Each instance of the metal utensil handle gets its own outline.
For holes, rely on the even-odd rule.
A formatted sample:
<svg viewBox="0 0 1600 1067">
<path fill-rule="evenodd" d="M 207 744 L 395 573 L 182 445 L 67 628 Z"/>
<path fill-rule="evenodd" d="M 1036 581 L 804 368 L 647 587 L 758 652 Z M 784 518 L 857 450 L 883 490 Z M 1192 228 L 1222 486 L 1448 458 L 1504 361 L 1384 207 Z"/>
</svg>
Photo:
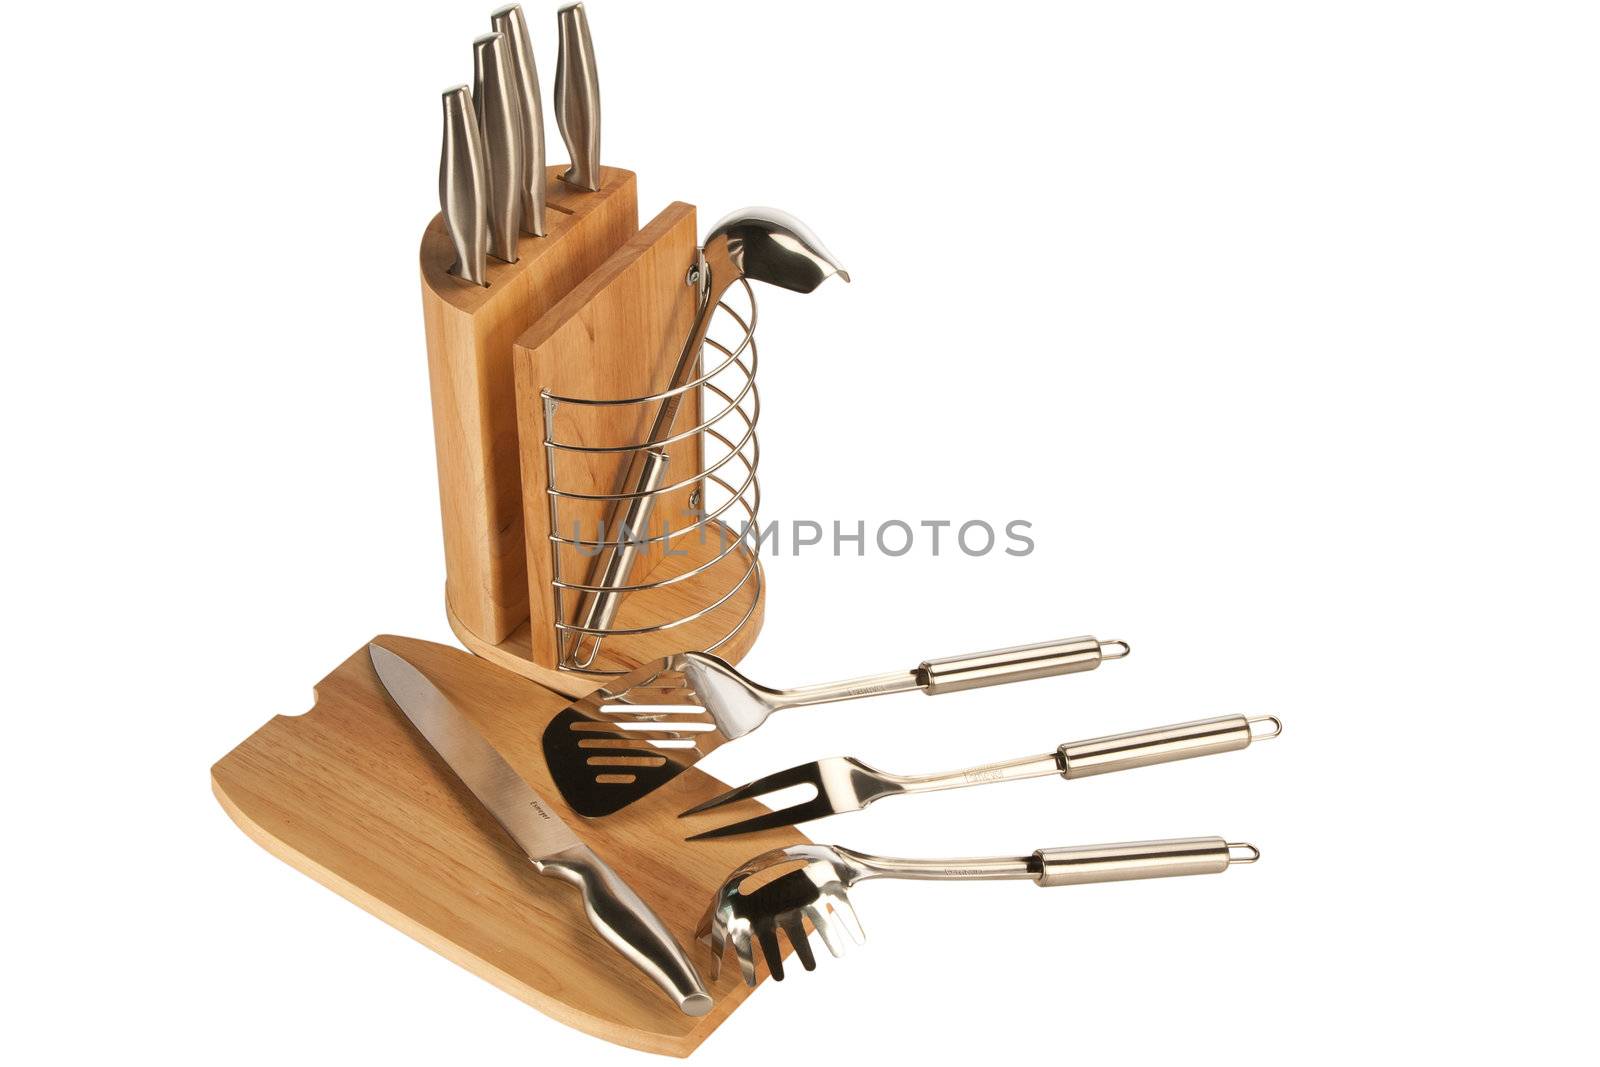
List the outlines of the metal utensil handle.
<svg viewBox="0 0 1600 1067">
<path fill-rule="evenodd" d="M 851 867 L 850 884 L 869 878 L 884 877 L 901 879 L 953 881 L 1030 879 L 1043 886 L 1217 873 L 1236 863 L 1253 863 L 1261 854 L 1253 845 L 1226 842 L 1221 836 L 1039 849 L 1027 857 L 996 857 L 937 859 L 911 859 L 874 856 L 835 846 L 833 850 Z"/>
<path fill-rule="evenodd" d="M 768 698 L 774 708 L 808 706 L 920 689 L 929 695 L 1092 670 L 1103 660 L 1121 658 L 1129 653 L 1127 643 L 1119 641 L 1102 642 L 1092 637 L 1081 637 L 926 661 L 914 669 L 800 687 L 769 693 Z"/>
<path fill-rule="evenodd" d="M 1247 748 L 1253 741 L 1274 738 L 1282 731 L 1282 722 L 1272 715 L 1251 719 L 1241 714 L 1068 743 L 1058 747 L 1056 757 L 1062 777 L 1072 779 Z M 1272 732 L 1257 732 L 1257 725 L 1270 725 Z"/>
<path fill-rule="evenodd" d="M 1129 645 L 1120 641 L 1102 642 L 1092 635 L 925 661 L 916 669 L 920 688 L 930 695 L 1092 670 L 1104 660 L 1121 658 L 1129 653 Z"/>
<path fill-rule="evenodd" d="M 583 190 L 596 191 L 600 188 L 601 170 L 600 158 L 601 126 L 600 94 L 592 38 L 582 3 L 571 3 L 558 10 L 558 55 L 555 79 L 555 106 L 558 128 L 568 149 L 571 166 L 560 176 L 563 181 Z"/>
<path fill-rule="evenodd" d="M 1253 845 L 1229 842 L 1219 837 L 1195 838 L 1039 849 L 1032 856 L 1036 882 L 1043 887 L 1099 882 L 1219 873 L 1235 863 L 1254 863 L 1261 855 Z"/>
<path fill-rule="evenodd" d="M 697 1016 L 707 1014 L 713 1002 L 695 968 L 675 938 L 645 902 L 589 847 L 579 844 L 537 864 L 540 872 L 566 881 L 580 888 L 588 921 L 601 936 L 664 991 L 686 1015 Z"/>
<path fill-rule="evenodd" d="M 1281 721 L 1271 716 L 1250 719 L 1241 714 L 1061 744 L 1055 752 L 929 775 L 887 776 L 906 793 L 928 792 L 1059 774 L 1067 780 L 1242 749 L 1254 741 L 1269 739 L 1281 733 Z M 1257 732 L 1257 725 L 1270 724 L 1271 732 Z"/>
<path fill-rule="evenodd" d="M 600 529 L 598 539 L 604 543 L 591 566 L 590 585 L 604 587 L 585 591 L 581 596 L 576 617 L 579 629 L 571 634 L 563 659 L 570 667 L 587 668 L 594 662 L 604 630 L 610 627 L 620 604 L 620 587 L 628 583 L 648 529 L 657 493 L 665 482 L 669 458 L 663 450 L 651 448 L 637 454 L 623 481 L 624 491 L 632 488 L 632 495 L 620 496 L 612 512 L 609 525 Z"/>
</svg>

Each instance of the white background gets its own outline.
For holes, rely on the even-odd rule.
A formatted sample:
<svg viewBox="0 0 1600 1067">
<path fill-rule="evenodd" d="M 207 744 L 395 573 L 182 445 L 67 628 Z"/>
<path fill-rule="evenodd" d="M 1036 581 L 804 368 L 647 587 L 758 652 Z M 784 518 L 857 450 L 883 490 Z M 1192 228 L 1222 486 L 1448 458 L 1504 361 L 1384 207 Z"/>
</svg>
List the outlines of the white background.
<svg viewBox="0 0 1600 1067">
<path fill-rule="evenodd" d="M 1032 557 L 778 558 L 751 676 L 781 686 L 911 665 L 924 657 L 1085 632 L 1130 640 L 1134 655 L 1091 675 L 926 702 L 912 696 L 786 715 L 708 764 L 729 781 L 837 752 L 905 773 L 1022 755 L 1074 738 L 1237 711 L 1282 715 L 1285 736 L 1248 752 L 1072 784 L 1048 780 L 904 800 L 809 827 L 815 838 L 896 855 L 960 855 L 1146 837 L 1218 834 L 1258 844 L 1264 859 L 1218 877 L 1076 888 L 872 882 L 854 895 L 870 936 L 863 950 L 758 993 L 696 1056 L 704 1064 L 898 1057 L 1289 1063 L 1334 1056 L 1571 1059 L 1592 1011 L 1597 439 L 1597 23 L 1588 5 L 1532 3 L 781 5 L 590 1 L 604 95 L 604 160 L 637 170 L 644 216 L 676 198 L 700 205 L 703 224 L 744 203 L 776 203 L 810 221 L 856 277 L 809 295 L 762 293 L 763 480 L 766 518 L 1033 520 Z M 638 1062 L 638 1055 L 566 1030 L 397 933 L 250 844 L 211 798 L 207 767 L 274 714 L 305 711 L 313 682 L 380 631 L 448 640 L 415 248 L 436 200 L 439 89 L 466 80 L 490 0 L 423 4 L 74 4 L 9 9 L 0 65 L 7 92 L 4 434 L 7 928 L 8 1040 L 60 1061 L 156 1055 L 166 1062 Z M 549 104 L 554 66 L 553 5 L 528 8 Z"/>
</svg>

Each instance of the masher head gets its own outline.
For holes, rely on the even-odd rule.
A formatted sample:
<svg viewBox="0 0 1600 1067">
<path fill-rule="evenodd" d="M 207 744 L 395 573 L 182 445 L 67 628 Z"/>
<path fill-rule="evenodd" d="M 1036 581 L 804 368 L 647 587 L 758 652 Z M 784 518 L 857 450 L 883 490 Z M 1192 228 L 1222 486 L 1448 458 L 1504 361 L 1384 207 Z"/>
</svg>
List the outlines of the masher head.
<svg viewBox="0 0 1600 1067">
<path fill-rule="evenodd" d="M 708 260 L 725 257 L 742 277 L 802 293 L 810 293 L 830 276 L 837 275 L 848 283 L 849 274 L 804 223 L 778 208 L 752 207 L 734 212 L 719 221 L 708 235 L 703 245 Z"/>
</svg>

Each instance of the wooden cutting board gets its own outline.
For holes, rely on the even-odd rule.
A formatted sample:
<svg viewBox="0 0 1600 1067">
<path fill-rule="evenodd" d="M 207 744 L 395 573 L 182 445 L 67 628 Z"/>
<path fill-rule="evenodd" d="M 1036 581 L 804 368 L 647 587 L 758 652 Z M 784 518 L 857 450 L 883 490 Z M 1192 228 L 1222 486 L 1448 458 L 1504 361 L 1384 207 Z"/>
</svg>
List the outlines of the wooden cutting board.
<svg viewBox="0 0 1600 1067">
<path fill-rule="evenodd" d="M 363 645 L 316 686 L 316 702 L 308 714 L 273 718 L 212 768 L 213 791 L 234 822 L 265 849 L 422 943 L 559 1021 L 608 1041 L 649 1052 L 686 1056 L 749 995 L 730 957 L 718 981 L 710 982 L 710 950 L 693 936 L 712 894 L 730 870 L 756 853 L 806 840 L 793 826 L 741 838 L 688 843 L 677 813 L 728 787 L 695 768 L 613 817 L 586 821 L 566 807 L 548 774 L 539 744 L 544 727 L 570 700 L 459 650 L 410 638 L 383 636 L 373 639 L 410 660 L 465 710 L 505 758 L 659 914 L 709 982 L 716 1006 L 703 1018 L 686 1017 L 589 927 L 573 887 L 535 873 L 524 855 L 387 698 Z M 733 816 L 753 814 L 758 805 L 730 807 Z"/>
</svg>

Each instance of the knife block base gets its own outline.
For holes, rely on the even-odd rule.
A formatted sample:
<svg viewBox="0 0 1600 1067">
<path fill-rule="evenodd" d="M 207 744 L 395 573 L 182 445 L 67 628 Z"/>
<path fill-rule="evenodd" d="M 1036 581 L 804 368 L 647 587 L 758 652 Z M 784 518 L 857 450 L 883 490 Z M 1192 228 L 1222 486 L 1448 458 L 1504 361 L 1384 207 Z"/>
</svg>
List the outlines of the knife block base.
<svg viewBox="0 0 1600 1067">
<path fill-rule="evenodd" d="M 712 983 L 709 949 L 693 936 L 713 893 L 730 870 L 758 852 L 806 841 L 793 826 L 734 839 L 686 842 L 687 823 L 676 814 L 728 788 L 694 767 L 617 815 L 593 821 L 580 818 L 563 803 L 545 767 L 539 740 L 547 723 L 566 706 L 566 699 L 457 650 L 416 639 L 382 636 L 373 640 L 405 656 L 460 705 L 515 769 L 656 911 L 709 983 L 715 1006 L 700 1019 L 685 1016 L 591 929 L 573 886 L 536 873 L 521 851 L 389 701 L 363 645 L 316 687 L 316 703 L 307 714 L 275 717 L 211 768 L 213 791 L 231 818 L 264 849 L 440 954 L 562 1023 L 614 1043 L 659 1054 L 687 1056 L 750 995 L 731 956 Z M 730 818 L 759 812 L 760 806 L 750 802 L 728 810 Z"/>
</svg>

